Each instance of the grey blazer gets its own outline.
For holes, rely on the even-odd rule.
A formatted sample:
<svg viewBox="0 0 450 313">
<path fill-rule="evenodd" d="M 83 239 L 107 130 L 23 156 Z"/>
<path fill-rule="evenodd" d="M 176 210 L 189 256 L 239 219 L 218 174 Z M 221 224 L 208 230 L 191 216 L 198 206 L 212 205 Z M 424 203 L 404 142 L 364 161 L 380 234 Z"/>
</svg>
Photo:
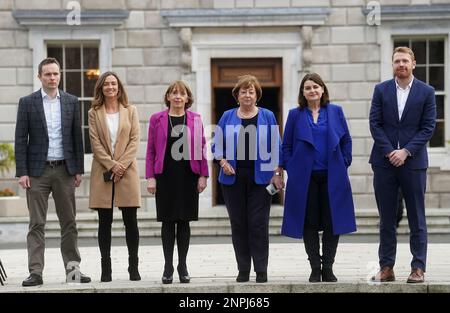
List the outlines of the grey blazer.
<svg viewBox="0 0 450 313">
<path fill-rule="evenodd" d="M 27 175 L 35 177 L 41 176 L 45 168 L 48 153 L 49 141 L 46 121 L 41 93 L 39 90 L 29 95 L 21 98 L 18 106 L 15 137 L 16 177 Z M 84 173 L 84 153 L 81 126 L 81 116 L 78 98 L 60 90 L 61 114 L 61 125 L 64 157 L 68 173 L 72 175 Z"/>
</svg>

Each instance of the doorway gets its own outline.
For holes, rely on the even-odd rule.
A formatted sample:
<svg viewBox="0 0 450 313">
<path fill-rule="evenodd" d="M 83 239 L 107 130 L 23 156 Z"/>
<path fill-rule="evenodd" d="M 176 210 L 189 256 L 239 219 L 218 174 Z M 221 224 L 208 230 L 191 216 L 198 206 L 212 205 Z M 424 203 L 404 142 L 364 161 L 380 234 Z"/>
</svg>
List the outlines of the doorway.
<svg viewBox="0 0 450 313">
<path fill-rule="evenodd" d="M 282 62 L 281 58 L 260 58 L 228 59 L 223 58 L 219 59 L 211 59 L 212 107 L 212 123 L 217 124 L 223 113 L 227 110 L 237 107 L 236 102 L 232 95 L 232 90 L 240 75 L 249 74 L 256 76 L 261 84 L 262 90 L 262 96 L 257 105 L 270 110 L 274 113 L 280 127 L 280 134 L 283 119 L 282 114 Z M 218 205 L 225 204 L 220 186 L 217 180 L 219 169 L 217 165 L 213 165 L 212 177 L 213 201 L 213 205 Z M 281 192 L 272 197 L 272 204 L 282 204 L 283 200 L 283 196 Z"/>
</svg>

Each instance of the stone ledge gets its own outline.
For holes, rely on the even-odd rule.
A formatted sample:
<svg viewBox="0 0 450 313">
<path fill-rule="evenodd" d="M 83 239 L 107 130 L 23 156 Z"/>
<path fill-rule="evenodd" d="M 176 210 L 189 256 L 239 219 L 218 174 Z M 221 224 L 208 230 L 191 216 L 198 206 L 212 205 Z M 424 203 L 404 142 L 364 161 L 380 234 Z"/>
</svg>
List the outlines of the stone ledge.
<svg viewBox="0 0 450 313">
<path fill-rule="evenodd" d="M 439 283 L 409 284 L 403 282 L 383 283 L 369 283 L 361 280 L 352 282 L 348 281 L 333 283 L 322 283 L 314 284 L 303 282 L 296 282 L 291 278 L 277 277 L 264 284 L 260 284 L 253 282 L 244 283 L 224 282 L 225 279 L 230 281 L 234 280 L 234 277 L 225 277 L 221 278 L 216 281 L 205 278 L 194 278 L 196 281 L 189 284 L 179 284 L 175 278 L 174 284 L 163 286 L 158 282 L 145 280 L 137 282 L 131 282 L 123 280 L 115 280 L 112 284 L 107 284 L 95 282 L 86 285 L 76 284 L 52 283 L 35 288 L 25 288 L 13 286 L 6 286 L 1 293 L 113 293 L 450 293 L 450 283 Z"/>
<path fill-rule="evenodd" d="M 12 15 L 19 24 L 25 26 L 36 26 L 40 25 L 45 26 L 67 26 L 67 17 L 71 10 L 13 10 Z M 126 10 L 81 10 L 81 26 L 109 26 L 116 27 L 121 25 L 129 16 L 130 12 Z"/>
<path fill-rule="evenodd" d="M 450 5 L 446 4 L 438 5 L 422 5 L 400 6 L 388 6 L 382 5 L 380 15 L 381 22 L 388 21 L 414 21 L 414 22 L 427 20 L 431 20 L 435 21 L 440 20 L 450 20 Z M 362 11 L 364 15 L 367 15 L 373 11 L 373 9 L 368 9 L 364 7 Z"/>
<path fill-rule="evenodd" d="M 324 25 L 332 9 L 325 7 L 310 7 L 308 8 L 249 8 L 219 9 L 193 9 L 161 10 L 160 15 L 167 20 L 170 27 L 231 27 L 254 26 L 290 26 L 313 25 Z"/>
</svg>

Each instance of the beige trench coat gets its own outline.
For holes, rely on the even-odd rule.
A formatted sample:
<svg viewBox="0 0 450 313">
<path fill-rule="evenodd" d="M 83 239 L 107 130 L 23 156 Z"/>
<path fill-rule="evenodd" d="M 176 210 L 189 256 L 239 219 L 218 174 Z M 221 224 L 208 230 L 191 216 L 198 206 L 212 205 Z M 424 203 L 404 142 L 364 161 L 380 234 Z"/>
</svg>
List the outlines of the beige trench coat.
<svg viewBox="0 0 450 313">
<path fill-rule="evenodd" d="M 106 121 L 106 111 L 103 105 L 98 110 L 90 109 L 88 113 L 89 117 L 89 132 L 93 155 L 90 182 L 90 187 L 89 206 L 91 209 L 98 208 L 111 208 L 113 182 L 104 182 L 103 177 L 103 173 L 112 168 L 118 162 L 126 167 L 127 169 L 119 182 L 115 184 L 115 188 L 114 207 L 140 207 L 141 203 L 140 181 L 138 171 L 136 158 L 140 139 L 140 131 L 139 120 L 136 107 L 132 105 L 126 107 L 119 105 L 119 123 L 118 132 L 114 155 L 112 153 L 111 143 L 108 129 Z"/>
</svg>

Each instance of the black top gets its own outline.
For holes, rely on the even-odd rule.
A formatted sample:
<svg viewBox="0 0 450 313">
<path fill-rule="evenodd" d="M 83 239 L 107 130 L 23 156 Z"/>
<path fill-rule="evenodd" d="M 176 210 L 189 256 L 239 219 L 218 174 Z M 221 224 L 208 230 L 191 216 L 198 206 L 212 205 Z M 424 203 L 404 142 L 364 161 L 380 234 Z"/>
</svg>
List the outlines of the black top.
<svg viewBox="0 0 450 313">
<path fill-rule="evenodd" d="M 162 173 L 155 175 L 157 181 L 156 198 L 157 221 L 185 221 L 198 220 L 198 203 L 199 195 L 197 189 L 198 179 L 198 175 L 192 172 L 190 165 L 189 154 L 187 147 L 187 135 L 183 136 L 183 133 L 187 134 L 185 116 L 177 117 L 169 116 L 167 142 Z"/>
<path fill-rule="evenodd" d="M 254 169 L 254 162 L 256 159 L 257 131 L 257 127 L 258 113 L 254 117 L 247 119 L 241 119 L 241 123 L 242 127 L 240 131 L 238 136 L 237 163 L 237 168 L 247 168 Z"/>
</svg>

